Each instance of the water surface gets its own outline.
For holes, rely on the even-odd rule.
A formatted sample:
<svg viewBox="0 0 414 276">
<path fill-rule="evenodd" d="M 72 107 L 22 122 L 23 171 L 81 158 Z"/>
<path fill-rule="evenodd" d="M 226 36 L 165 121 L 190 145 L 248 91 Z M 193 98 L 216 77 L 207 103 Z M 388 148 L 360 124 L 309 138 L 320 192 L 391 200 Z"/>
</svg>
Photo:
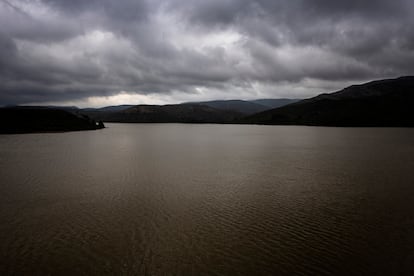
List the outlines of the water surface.
<svg viewBox="0 0 414 276">
<path fill-rule="evenodd" d="M 0 275 L 274 275 L 278 274 L 329 275 L 393 274 L 410 275 L 414 274 L 414 129 L 384 128 L 336 128 L 281 126 L 150 124 L 109 124 L 106 130 L 42 134 L 0 135 Z"/>
</svg>

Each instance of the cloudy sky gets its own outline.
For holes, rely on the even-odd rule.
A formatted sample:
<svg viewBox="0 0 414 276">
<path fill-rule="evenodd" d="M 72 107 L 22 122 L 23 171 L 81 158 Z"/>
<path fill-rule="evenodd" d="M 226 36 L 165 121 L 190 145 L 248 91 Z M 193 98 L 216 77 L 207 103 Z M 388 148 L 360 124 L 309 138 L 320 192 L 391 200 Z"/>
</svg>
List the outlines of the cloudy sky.
<svg viewBox="0 0 414 276">
<path fill-rule="evenodd" d="M 410 0 L 351 0 L 343 1 L 319 0 L 83 0 L 0 0 L 0 104 L 54 104 L 86 106 L 99 106 L 128 103 L 171 103 L 215 99 L 296 98 L 308 97 L 324 92 L 331 92 L 350 84 L 376 79 L 414 74 L 414 2 Z"/>
</svg>

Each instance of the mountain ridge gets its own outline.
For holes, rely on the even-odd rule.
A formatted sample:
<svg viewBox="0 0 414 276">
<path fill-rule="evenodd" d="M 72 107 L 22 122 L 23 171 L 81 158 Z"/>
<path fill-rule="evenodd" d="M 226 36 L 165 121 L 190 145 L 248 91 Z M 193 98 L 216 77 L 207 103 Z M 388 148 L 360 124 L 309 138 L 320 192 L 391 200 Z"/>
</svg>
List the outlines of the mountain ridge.
<svg viewBox="0 0 414 276">
<path fill-rule="evenodd" d="M 270 107 L 259 104 L 241 100 L 215 100 L 217 101 L 197 102 L 187 102 L 179 104 L 155 105 L 133 105 L 135 106 L 126 105 L 111 107 L 107 107 L 96 109 L 84 109 L 79 112 L 87 115 L 96 120 L 101 120 L 107 122 L 150 123 L 231 123 L 245 116 L 269 109 Z M 283 102 L 290 101 L 296 101 L 294 100 L 283 99 Z M 277 99 L 273 99 L 277 103 Z"/>
<path fill-rule="evenodd" d="M 298 101 L 297 99 L 268 99 L 246 100 L 233 99 L 231 100 L 216 100 L 196 102 L 187 102 L 181 104 L 201 104 L 209 106 L 218 109 L 236 111 L 248 115 L 274 108 L 289 104 Z"/>
<path fill-rule="evenodd" d="M 278 108 L 265 111 L 246 117 L 239 121 L 241 123 L 279 125 L 304 125 L 329 126 L 414 126 L 414 76 L 405 76 L 400 78 L 379 80 L 368 82 L 363 84 L 353 85 L 333 93 L 326 93 Z"/>
</svg>

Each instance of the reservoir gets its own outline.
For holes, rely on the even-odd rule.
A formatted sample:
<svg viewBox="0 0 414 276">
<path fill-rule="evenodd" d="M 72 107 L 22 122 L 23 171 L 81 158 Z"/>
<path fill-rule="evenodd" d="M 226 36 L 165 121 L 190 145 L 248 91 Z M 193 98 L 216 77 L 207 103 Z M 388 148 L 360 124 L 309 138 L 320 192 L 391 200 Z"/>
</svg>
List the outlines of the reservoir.
<svg viewBox="0 0 414 276">
<path fill-rule="evenodd" d="M 107 128 L 95 131 L 10 135 L 0 135 L 0 275 L 339 275 L 412 275 L 414 271 L 414 128 L 336 128 L 291 126 L 161 124 L 107 124 Z"/>
</svg>

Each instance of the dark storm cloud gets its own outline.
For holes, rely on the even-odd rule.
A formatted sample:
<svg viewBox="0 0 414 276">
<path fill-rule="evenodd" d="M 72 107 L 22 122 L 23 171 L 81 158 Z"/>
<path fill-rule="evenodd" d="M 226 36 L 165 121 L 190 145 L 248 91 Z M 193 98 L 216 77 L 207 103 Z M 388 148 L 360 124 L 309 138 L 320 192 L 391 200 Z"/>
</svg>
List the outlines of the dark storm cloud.
<svg viewBox="0 0 414 276">
<path fill-rule="evenodd" d="M 326 92 L 327 87 L 338 88 L 348 82 L 411 74 L 414 70 L 414 37 L 413 24 L 414 4 L 407 0 L 338 1 L 322 0 L 296 0 L 288 1 L 266 0 L 212 0 L 208 1 L 194 0 L 149 1 L 141 0 L 104 1 L 24 0 L 1 0 L 0 5 L 0 104 L 79 101 L 92 97 L 116 95 L 122 91 L 139 94 L 164 95 L 178 93 L 188 94 L 211 93 L 211 97 L 238 98 L 241 90 L 245 98 L 263 94 L 270 97 L 289 96 L 289 90 L 301 89 L 301 96 L 310 96 L 316 92 Z"/>
</svg>

